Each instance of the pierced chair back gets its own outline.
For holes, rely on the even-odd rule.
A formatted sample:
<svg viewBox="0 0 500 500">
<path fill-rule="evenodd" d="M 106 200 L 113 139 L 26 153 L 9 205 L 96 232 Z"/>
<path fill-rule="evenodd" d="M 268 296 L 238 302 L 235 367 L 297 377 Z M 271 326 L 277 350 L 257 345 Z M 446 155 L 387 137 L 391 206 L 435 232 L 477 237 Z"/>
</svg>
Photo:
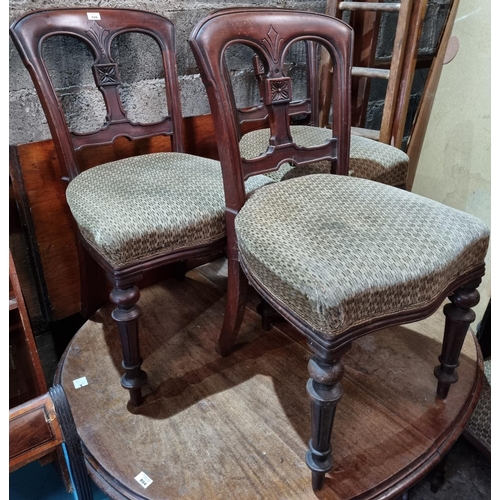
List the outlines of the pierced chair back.
<svg viewBox="0 0 500 500">
<path fill-rule="evenodd" d="M 291 101 L 289 105 L 289 114 L 292 120 L 296 117 L 300 121 L 312 126 L 319 126 L 319 102 L 318 79 L 318 67 L 319 63 L 318 50 L 318 44 L 310 40 L 305 40 L 305 81 L 306 90 L 305 96 L 299 99 Z M 261 98 L 259 105 L 246 108 L 238 109 L 238 119 L 241 126 L 249 122 L 258 122 L 263 124 L 268 122 L 267 108 L 263 105 L 263 98 Z M 256 53 L 252 58 L 253 71 L 255 75 L 261 96 L 265 95 L 265 83 L 266 75 L 264 65 Z"/>
<path fill-rule="evenodd" d="M 164 135 L 172 137 L 172 151 L 183 152 L 182 121 L 179 90 L 176 67 L 174 25 L 167 19 L 155 14 L 129 9 L 98 9 L 92 13 L 90 9 L 70 9 L 32 12 L 12 25 L 10 34 L 32 78 L 50 127 L 61 168 L 66 168 L 70 181 L 80 173 L 76 152 L 84 147 L 110 144 L 120 136 L 135 139 Z M 105 124 L 99 130 L 88 133 L 70 132 L 64 111 L 43 57 L 43 45 L 49 38 L 59 35 L 71 36 L 83 42 L 90 50 L 94 59 L 92 70 L 95 83 L 103 97 L 106 108 Z M 165 82 L 166 98 L 168 109 L 164 118 L 156 123 L 138 123 L 131 120 L 124 109 L 120 93 L 121 80 L 119 67 L 112 54 L 112 44 L 116 37 L 126 33 L 141 33 L 154 38 L 161 52 Z"/>
<path fill-rule="evenodd" d="M 244 180 L 253 175 L 277 170 L 283 163 L 290 163 L 299 167 L 312 161 L 331 160 L 333 172 L 343 175 L 348 173 L 350 135 L 350 115 L 348 98 L 350 87 L 350 71 L 352 30 L 344 23 L 321 14 L 264 8 L 251 10 L 251 15 L 241 9 L 231 9 L 218 12 L 198 24 L 191 34 L 190 42 L 206 86 L 217 130 L 221 137 L 219 143 L 219 155 L 225 180 L 226 210 L 237 211 L 245 202 Z M 293 42 L 306 41 L 323 45 L 332 58 L 335 87 L 331 102 L 334 112 L 330 139 L 319 145 L 305 148 L 295 142 L 290 129 L 290 117 L 294 112 L 291 79 L 287 74 L 285 62 L 287 53 Z M 269 120 L 270 135 L 267 152 L 255 158 L 243 158 L 237 145 L 240 138 L 238 113 L 229 72 L 225 63 L 225 54 L 230 46 L 243 43 L 255 52 L 254 65 L 262 65 L 259 70 L 259 85 L 262 91 L 264 108 Z"/>
<path fill-rule="evenodd" d="M 129 9 L 79 9 L 39 10 L 26 15 L 11 25 L 10 34 L 33 80 L 48 121 L 61 169 L 66 171 L 70 181 L 65 193 L 78 235 L 77 247 L 80 261 L 81 313 L 89 318 L 103 302 L 94 296 L 105 284 L 99 282 L 99 267 L 103 269 L 113 288 L 109 297 L 115 308 L 112 313 L 121 337 L 124 373 L 120 384 L 129 391 L 131 406 L 139 406 L 143 401 L 141 389 L 147 382 L 147 375 L 141 368 L 138 321 L 142 311 L 137 304 L 140 296 L 138 285 L 145 273 L 172 263 L 180 264 L 175 271 L 177 277 L 184 276 L 186 259 L 220 255 L 223 251 L 226 238 L 222 177 L 219 161 L 183 153 L 181 102 L 176 67 L 174 23 L 157 14 Z M 105 125 L 92 132 L 71 131 L 54 81 L 66 78 L 60 67 L 50 69 L 44 57 L 44 43 L 57 34 L 72 38 L 64 47 L 83 43 L 90 52 L 93 78 L 106 107 Z M 159 111 L 149 124 L 130 117 L 141 115 L 134 108 L 134 85 L 123 86 L 119 67 L 127 77 L 137 78 L 137 62 L 132 60 L 132 68 L 123 63 L 131 61 L 128 49 L 134 47 L 133 32 L 148 40 L 144 46 L 140 43 L 141 56 L 152 63 L 151 69 L 160 84 L 164 76 L 166 105 L 164 112 Z M 112 144 L 117 138 L 140 139 L 160 136 L 170 136 L 170 148 L 163 152 L 140 154 L 142 148 L 126 148 L 139 154 L 104 162 L 98 152 L 92 168 L 85 168 L 84 162 L 95 151 L 88 147 Z M 86 54 L 75 51 L 75 67 Z M 163 103 L 163 89 L 155 94 Z M 161 63 L 154 63 L 153 55 L 159 56 Z M 56 59 L 62 66 L 67 59 Z M 123 43 L 117 39 L 125 34 Z M 267 177 L 261 183 L 271 182 Z"/>
</svg>

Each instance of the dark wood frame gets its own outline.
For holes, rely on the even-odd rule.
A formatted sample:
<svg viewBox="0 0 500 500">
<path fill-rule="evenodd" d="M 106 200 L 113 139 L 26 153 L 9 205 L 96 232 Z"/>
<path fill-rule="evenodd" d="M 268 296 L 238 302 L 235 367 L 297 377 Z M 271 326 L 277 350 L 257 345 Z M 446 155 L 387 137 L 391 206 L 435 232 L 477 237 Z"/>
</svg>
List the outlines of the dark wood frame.
<svg viewBox="0 0 500 500">
<path fill-rule="evenodd" d="M 312 485 L 315 490 L 322 489 L 325 473 L 332 469 L 331 435 L 336 406 L 342 395 L 343 355 L 350 347 L 353 340 L 386 327 L 417 321 L 427 317 L 437 310 L 448 295 L 452 303 L 445 305 L 446 323 L 442 351 L 435 374 L 438 379 L 437 396 L 445 400 L 451 384 L 457 381 L 456 367 L 466 333 L 475 316 L 471 308 L 479 302 L 479 295 L 476 289 L 484 272 L 484 264 L 468 270 L 451 283 L 434 299 L 409 311 L 372 318 L 334 337 L 312 329 L 286 305 L 268 293 L 239 258 L 235 219 L 245 202 L 244 180 L 254 174 L 276 170 L 285 161 L 298 165 L 316 155 L 316 161 L 327 158 L 332 161 L 332 173 L 347 175 L 350 134 L 350 90 L 353 32 L 345 23 L 320 14 L 262 8 L 252 9 L 241 8 L 218 11 L 198 23 L 189 39 L 208 93 L 215 125 L 218 131 L 217 142 L 224 179 L 228 241 L 228 294 L 225 318 L 218 344 L 218 351 L 224 355 L 229 353 L 242 323 L 248 284 L 252 285 L 266 302 L 304 335 L 314 354 L 309 363 L 310 378 L 306 387 L 311 398 L 312 436 L 305 461 L 312 472 Z M 287 82 L 284 64 L 286 50 L 293 42 L 306 39 L 322 43 L 333 60 L 332 97 L 328 102 L 333 107 L 332 142 L 338 146 L 327 157 L 323 148 L 299 148 L 293 143 L 289 128 L 290 100 L 270 97 L 269 91 L 264 98 L 271 130 L 270 147 L 264 155 L 249 162 L 241 157 L 239 149 L 238 119 L 223 55 L 229 46 L 236 43 L 248 45 L 256 52 L 264 67 L 261 76 L 267 86 L 278 78 L 286 86 Z M 268 326 L 268 317 L 263 322 Z"/>
<path fill-rule="evenodd" d="M 118 138 L 143 139 L 161 135 L 170 137 L 172 151 L 183 152 L 184 146 L 175 50 L 175 31 L 173 23 L 159 15 L 132 9 L 90 9 L 95 13 L 99 13 L 101 21 L 89 20 L 87 16 L 88 8 L 35 11 L 26 15 L 12 24 L 10 34 L 33 81 L 46 115 L 64 180 L 74 179 L 80 172 L 78 152 L 87 147 L 110 144 Z M 78 250 L 80 267 L 82 314 L 88 318 L 100 305 L 93 291 L 99 265 L 104 270 L 107 278 L 113 287 L 110 298 L 116 307 L 113 313 L 122 341 L 124 374 L 121 381 L 123 387 L 129 390 L 131 406 L 136 406 L 142 403 L 142 386 L 147 382 L 147 375 L 141 368 L 142 361 L 139 349 L 138 320 L 141 313 L 137 304 L 140 294 L 137 284 L 143 277 L 144 273 L 170 263 L 183 262 L 189 258 L 206 256 L 221 253 L 225 244 L 225 237 L 210 244 L 166 252 L 126 266 L 114 267 L 82 237 L 75 223 L 75 230 L 79 236 Z M 106 123 L 100 130 L 86 134 L 70 132 L 64 114 L 41 54 L 43 42 L 49 37 L 57 35 L 73 36 L 85 43 L 95 58 L 93 69 L 95 82 L 104 99 L 107 112 Z M 144 124 L 130 121 L 122 106 L 119 94 L 120 79 L 117 66 L 111 55 L 111 42 L 119 35 L 131 32 L 138 32 L 151 36 L 157 43 L 161 53 L 165 77 L 165 88 L 168 108 L 166 117 L 159 122 Z"/>
</svg>

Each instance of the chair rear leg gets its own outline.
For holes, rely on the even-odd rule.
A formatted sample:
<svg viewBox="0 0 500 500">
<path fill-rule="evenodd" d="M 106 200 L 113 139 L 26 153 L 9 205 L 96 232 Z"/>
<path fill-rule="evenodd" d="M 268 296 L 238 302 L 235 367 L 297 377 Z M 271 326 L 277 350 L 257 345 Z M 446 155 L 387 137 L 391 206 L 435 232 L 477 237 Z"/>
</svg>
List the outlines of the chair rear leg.
<svg viewBox="0 0 500 500">
<path fill-rule="evenodd" d="M 77 245 L 80 273 L 80 294 L 81 298 L 80 313 L 85 319 L 89 319 L 99 308 L 107 302 L 107 285 L 104 271 L 95 260 L 82 245 L 78 240 Z"/>
<path fill-rule="evenodd" d="M 312 488 L 316 491 L 321 489 L 323 485 L 325 474 L 332 469 L 333 465 L 331 438 L 334 418 L 337 405 L 343 393 L 341 381 L 344 374 L 344 369 L 341 357 L 349 347 L 341 351 L 333 361 L 325 361 L 315 357 L 310 360 L 308 366 L 310 377 L 307 384 L 307 391 L 311 400 L 311 424 L 312 436 L 306 456 L 306 463 L 312 472 Z"/>
<path fill-rule="evenodd" d="M 226 309 L 222 328 L 216 348 L 217 352 L 224 357 L 229 354 L 236 338 L 242 323 L 247 299 L 248 289 L 248 281 L 243 271 L 237 258 L 228 255 L 228 283 Z"/>
<path fill-rule="evenodd" d="M 449 298 L 451 303 L 445 305 L 443 310 L 446 317 L 445 325 L 445 329 L 441 354 L 439 357 L 440 365 L 436 366 L 434 373 L 438 379 L 437 392 L 438 399 L 446 399 L 450 386 L 458 380 L 458 375 L 455 368 L 459 365 L 459 357 L 469 326 L 474 321 L 476 316 L 474 312 L 471 308 L 478 304 L 480 298 L 477 289 L 481 281 L 480 277 L 458 288 Z"/>
<path fill-rule="evenodd" d="M 117 324 L 121 341 L 123 356 L 122 366 L 126 370 L 121 379 L 122 386 L 130 392 L 130 405 L 137 407 L 143 402 L 141 388 L 147 381 L 147 374 L 141 369 L 142 361 L 139 348 L 138 321 L 141 314 L 141 309 L 136 304 L 140 297 L 140 293 L 138 287 L 132 284 L 121 285 L 117 284 L 110 293 L 110 301 L 116 306 L 112 313 L 112 317 Z"/>
<path fill-rule="evenodd" d="M 257 311 L 260 315 L 262 319 L 262 329 L 265 331 L 270 331 L 272 328 L 272 317 L 277 316 L 274 310 L 267 301 L 263 298 L 261 298 L 261 302 L 257 307 Z"/>
<path fill-rule="evenodd" d="M 188 261 L 184 260 L 174 264 L 174 271 L 173 269 L 174 278 L 179 281 L 183 281 L 185 277 L 185 275 L 187 271 L 187 262 Z"/>
</svg>

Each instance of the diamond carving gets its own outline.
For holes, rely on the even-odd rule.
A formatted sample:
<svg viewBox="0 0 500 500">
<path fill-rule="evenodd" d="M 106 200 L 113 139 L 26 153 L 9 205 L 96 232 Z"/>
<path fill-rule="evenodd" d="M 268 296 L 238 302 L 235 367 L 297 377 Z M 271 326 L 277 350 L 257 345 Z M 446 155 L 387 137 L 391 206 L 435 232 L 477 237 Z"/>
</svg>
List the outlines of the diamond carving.
<svg viewBox="0 0 500 500">
<path fill-rule="evenodd" d="M 261 41 L 266 47 L 274 62 L 274 64 L 278 62 L 280 52 L 282 44 L 284 43 L 284 39 L 280 35 L 274 28 L 272 25 L 271 25 L 266 37 L 261 40 Z"/>
</svg>

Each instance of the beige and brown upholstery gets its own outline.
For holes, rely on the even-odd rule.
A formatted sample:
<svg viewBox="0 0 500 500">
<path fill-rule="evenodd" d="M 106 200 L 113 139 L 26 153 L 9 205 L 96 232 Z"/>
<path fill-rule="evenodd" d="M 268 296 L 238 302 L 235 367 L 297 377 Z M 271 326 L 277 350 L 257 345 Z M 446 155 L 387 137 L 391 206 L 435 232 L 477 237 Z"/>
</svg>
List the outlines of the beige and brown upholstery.
<svg viewBox="0 0 500 500">
<path fill-rule="evenodd" d="M 70 182 L 66 192 L 67 201 L 84 239 L 115 268 L 152 258 L 159 254 L 205 245 L 225 239 L 226 234 L 222 174 L 219 162 L 182 153 L 156 153 L 129 158 L 101 165 L 83 172 Z M 264 176 L 255 176 L 247 181 L 248 194 L 260 186 L 274 181 Z"/>
<path fill-rule="evenodd" d="M 256 289 L 264 301 L 303 334 L 314 355 L 308 363 L 310 378 L 306 385 L 311 402 L 312 435 L 305 461 L 312 472 L 312 489 L 321 489 L 326 473 L 333 468 L 331 437 L 336 406 L 342 396 L 343 357 L 355 339 L 386 327 L 421 320 L 437 310 L 447 296 L 451 302 L 444 307 L 446 325 L 441 354 L 434 373 L 437 378 L 437 398 L 445 399 L 452 384 L 457 381 L 458 358 L 469 326 L 474 319 L 472 308 L 480 299 L 476 289 L 484 272 L 484 262 L 489 240 L 489 228 L 477 218 L 444 205 L 372 179 L 363 179 L 347 175 L 354 167 L 352 158 L 361 142 L 350 135 L 350 89 L 353 31 L 345 23 L 325 15 L 281 9 L 244 8 L 218 11 L 198 23 L 189 39 L 207 90 L 217 133 L 218 150 L 224 177 L 228 231 L 228 295 L 225 318 L 219 339 L 219 353 L 229 353 L 243 320 L 248 282 Z M 286 62 L 289 48 L 298 41 L 322 45 L 332 59 L 332 109 L 324 111 L 332 115 L 332 130 L 290 125 L 295 104 Z M 225 56 L 229 47 L 238 42 L 257 52 L 263 68 L 259 72 L 261 95 L 270 130 L 239 136 L 241 110 L 237 109 Z M 261 187 L 249 198 L 245 197 L 244 181 L 257 173 L 284 180 Z M 319 161 L 326 162 L 333 173 L 312 173 L 296 177 L 295 173 Z M 381 144 L 381 161 L 404 162 L 404 155 Z"/>
<path fill-rule="evenodd" d="M 367 179 L 402 188 L 406 182 L 408 171 L 409 158 L 401 149 L 367 138 L 352 134 L 351 139 L 349 169 L 350 176 Z M 332 135 L 330 129 L 301 125 L 291 125 L 291 135 L 297 144 L 304 147 L 311 147 L 319 145 L 330 139 Z M 240 147 L 241 155 L 247 159 L 255 158 L 263 154 L 269 146 L 269 129 L 261 129 L 245 134 L 240 141 Z M 277 171 L 265 174 L 277 181 L 281 181 L 300 176 L 316 173 L 330 173 L 331 162 L 323 161 L 300 167 L 296 167 L 288 163 L 283 164 Z"/>
<path fill-rule="evenodd" d="M 468 422 L 463 435 L 480 451 L 486 456 L 491 458 L 491 358 L 484 361 L 484 377 L 483 384 L 477 405 L 471 417 Z"/>
<path fill-rule="evenodd" d="M 122 343 L 123 363 L 122 386 L 129 390 L 131 406 L 142 404 L 142 388 L 147 382 L 147 375 L 141 368 L 142 362 L 139 346 L 139 284 L 146 274 L 168 264 L 180 264 L 173 274 L 182 276 L 186 259 L 205 258 L 223 253 L 226 242 L 223 183 L 220 163 L 185 153 L 175 49 L 175 29 L 172 22 L 154 13 L 130 9 L 97 8 L 89 15 L 87 8 L 74 9 L 51 9 L 30 13 L 13 23 L 10 34 L 32 78 L 47 117 L 61 169 L 70 181 L 66 191 L 67 202 L 76 223 L 80 264 L 82 315 L 88 317 L 101 305 L 95 297 L 95 289 L 107 289 L 97 278 L 101 267 L 112 286 L 110 298 L 115 306 L 112 316 L 116 322 Z M 57 72 L 57 60 L 45 65 L 43 46 L 49 38 L 70 35 L 87 49 L 64 53 L 68 40 L 60 41 L 60 56 L 88 60 L 86 71 L 94 76 L 94 92 L 101 96 L 106 108 L 105 123 L 96 131 L 75 133 L 68 125 L 67 118 L 48 67 Z M 151 123 L 139 123 L 127 114 L 126 94 L 120 72 L 127 53 L 134 44 L 134 35 L 148 39 L 152 50 L 148 60 L 165 79 L 164 96 L 158 101 L 161 120 Z M 99 149 L 123 137 L 135 141 L 143 141 L 141 146 L 133 145 L 129 150 L 149 153 L 104 163 L 99 161 Z M 166 136 L 162 143 L 168 152 L 153 153 L 148 146 L 159 136 Z M 273 180 L 263 176 L 247 182 L 249 192 Z M 91 165 L 82 164 L 80 151 L 87 148 L 86 158 L 91 158 Z M 78 87 L 82 83 L 77 81 L 67 83 Z M 124 72 L 130 77 L 131 67 Z M 86 59 L 86 50 L 93 56 Z"/>
<path fill-rule="evenodd" d="M 372 181 L 328 174 L 314 174 L 267 186 L 259 190 L 246 202 L 235 219 L 235 224 L 241 265 L 275 301 L 283 305 L 312 330 L 328 337 L 337 336 L 357 325 L 396 313 L 411 312 L 431 302 L 459 276 L 482 264 L 488 247 L 489 230 L 485 224 L 474 217 L 423 197 Z"/>
</svg>

